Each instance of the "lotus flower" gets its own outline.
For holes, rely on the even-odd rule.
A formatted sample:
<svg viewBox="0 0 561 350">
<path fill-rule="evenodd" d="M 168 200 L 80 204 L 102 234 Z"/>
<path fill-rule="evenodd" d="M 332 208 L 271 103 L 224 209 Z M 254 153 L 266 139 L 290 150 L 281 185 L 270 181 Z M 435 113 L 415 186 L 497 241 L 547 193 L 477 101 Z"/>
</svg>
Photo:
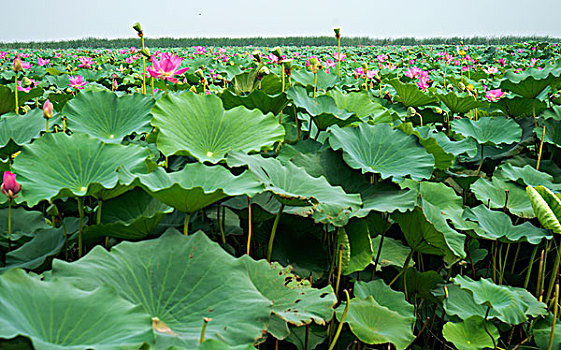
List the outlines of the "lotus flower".
<svg viewBox="0 0 561 350">
<path fill-rule="evenodd" d="M 346 55 L 342 53 L 341 52 L 339 57 L 338 54 L 339 53 L 333 53 L 333 56 L 336 61 L 345 61 L 346 59 Z"/>
<path fill-rule="evenodd" d="M 92 58 L 90 57 L 79 57 L 79 61 L 82 63 L 78 66 L 81 67 L 91 68 L 92 64 L 94 63 Z"/>
<path fill-rule="evenodd" d="M 495 74 L 499 72 L 498 68 L 493 66 L 488 67 L 487 69 L 483 69 L 484 72 L 490 75 L 493 74 Z"/>
<path fill-rule="evenodd" d="M 83 76 L 76 75 L 78 76 L 72 77 L 74 76 L 69 76 L 69 80 L 70 84 L 67 84 L 69 87 L 77 89 L 83 89 L 87 82 L 87 80 L 86 82 Z"/>
<path fill-rule="evenodd" d="M 1 188 L 2 193 L 7 196 L 9 200 L 12 200 L 17 197 L 17 196 L 21 189 L 21 185 L 16 181 L 16 175 L 12 173 L 9 171 L 5 171 L 3 175 L 3 182 L 0 188 Z"/>
<path fill-rule="evenodd" d="M 53 114 L 53 104 L 47 99 L 44 104 L 42 109 L 43 111 L 43 117 L 47 119 L 48 119 L 52 118 Z"/>
<path fill-rule="evenodd" d="M 16 56 L 12 63 L 14 72 L 19 72 L 23 70 L 23 67 L 22 62 L 19 56 L 20 55 L 16 55 Z"/>
<path fill-rule="evenodd" d="M 499 100 L 505 93 L 500 89 L 494 89 L 496 90 L 491 90 L 487 91 L 485 97 L 490 101 L 494 102 Z"/>
<path fill-rule="evenodd" d="M 161 53 L 161 61 L 154 56 L 151 57 L 152 67 L 148 67 L 147 70 L 151 77 L 156 78 L 166 79 L 172 83 L 176 83 L 179 81 L 173 76 L 182 74 L 186 72 L 189 68 L 179 69 L 184 58 L 181 58 L 172 53 Z"/>
<path fill-rule="evenodd" d="M 50 59 L 44 59 L 40 57 L 39 57 L 37 61 L 37 65 L 42 66 L 48 65 L 50 63 Z"/>
</svg>

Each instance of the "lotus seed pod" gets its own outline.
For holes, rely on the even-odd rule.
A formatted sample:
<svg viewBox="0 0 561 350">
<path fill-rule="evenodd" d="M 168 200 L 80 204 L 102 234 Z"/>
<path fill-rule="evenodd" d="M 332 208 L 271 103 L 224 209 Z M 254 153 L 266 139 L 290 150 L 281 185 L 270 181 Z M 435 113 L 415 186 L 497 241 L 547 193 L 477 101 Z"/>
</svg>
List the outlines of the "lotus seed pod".
<svg viewBox="0 0 561 350">
<path fill-rule="evenodd" d="M 312 57 L 308 59 L 309 62 L 311 66 L 315 68 L 316 67 L 318 66 L 318 61 L 316 57 Z"/>
<path fill-rule="evenodd" d="M 145 48 L 141 50 L 142 55 L 144 55 L 146 57 L 150 58 L 151 56 L 149 49 L 145 47 Z"/>
<path fill-rule="evenodd" d="M 368 64 L 364 62 L 364 63 L 361 64 L 361 66 L 364 72 L 365 72 L 365 74 L 368 69 Z"/>
<path fill-rule="evenodd" d="M 280 47 L 277 47 L 273 48 L 271 52 L 277 57 L 277 58 L 282 59 L 282 53 Z"/>
<path fill-rule="evenodd" d="M 31 82 L 29 78 L 25 77 L 22 79 L 23 85 L 23 86 L 27 86 L 31 85 Z"/>
<path fill-rule="evenodd" d="M 260 63 L 261 63 L 261 51 L 257 50 L 254 50 L 252 53 L 252 55 L 257 62 Z"/>
<path fill-rule="evenodd" d="M 434 109 L 436 113 L 442 115 L 444 113 L 442 109 L 437 107 Z"/>
<path fill-rule="evenodd" d="M 465 83 L 464 85 L 462 82 L 459 82 L 458 84 L 458 88 L 463 91 L 467 90 L 466 89 Z"/>
<path fill-rule="evenodd" d="M 23 66 L 20 57 L 19 59 L 19 55 L 17 55 L 13 62 L 13 68 L 14 72 L 19 72 L 23 70 Z"/>
<path fill-rule="evenodd" d="M 133 25 L 133 29 L 137 32 L 140 37 L 143 33 L 141 26 L 139 22 L 137 22 Z"/>
<path fill-rule="evenodd" d="M 193 73 L 198 76 L 202 79 L 204 79 L 204 74 L 202 70 L 200 69 L 198 69 Z"/>
<path fill-rule="evenodd" d="M 340 34 L 340 28 L 334 28 L 335 37 L 336 39 L 340 39 L 341 35 Z"/>
<path fill-rule="evenodd" d="M 409 107 L 407 110 L 407 116 L 410 117 L 414 116 L 418 113 L 417 112 L 414 107 Z"/>
</svg>

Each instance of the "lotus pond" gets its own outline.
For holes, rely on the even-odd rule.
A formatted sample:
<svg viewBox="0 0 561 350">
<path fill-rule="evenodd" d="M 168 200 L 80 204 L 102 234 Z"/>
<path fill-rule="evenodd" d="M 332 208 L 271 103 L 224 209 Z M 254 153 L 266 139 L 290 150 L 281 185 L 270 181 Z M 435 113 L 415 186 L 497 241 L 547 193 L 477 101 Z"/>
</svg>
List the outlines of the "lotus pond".
<svg viewBox="0 0 561 350">
<path fill-rule="evenodd" d="M 558 320 L 561 217 L 561 52 L 555 43 L 531 42 L 508 46 L 341 47 L 204 47 L 157 49 L 0 50 L 0 170 L 4 173 L 0 214 L 0 348 L 5 349 L 488 349 L 561 349 L 561 324 Z"/>
</svg>

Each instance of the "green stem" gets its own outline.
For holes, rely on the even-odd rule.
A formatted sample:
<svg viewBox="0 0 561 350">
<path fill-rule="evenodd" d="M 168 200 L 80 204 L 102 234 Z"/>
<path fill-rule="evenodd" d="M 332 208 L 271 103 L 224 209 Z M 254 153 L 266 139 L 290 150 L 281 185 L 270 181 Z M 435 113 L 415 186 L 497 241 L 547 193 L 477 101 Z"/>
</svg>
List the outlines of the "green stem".
<svg viewBox="0 0 561 350">
<path fill-rule="evenodd" d="M 521 246 L 521 242 L 520 241 L 517 245 L 517 247 L 513 261 L 511 267 L 511 271 L 510 269 L 511 274 L 514 274 L 515 267 L 517 262 Z"/>
<path fill-rule="evenodd" d="M 83 227 L 84 211 L 83 204 L 84 206 L 84 201 L 83 197 L 78 197 L 77 200 L 78 204 L 79 220 L 79 231 L 78 252 L 78 257 L 80 258 L 82 257 L 83 249 Z"/>
<path fill-rule="evenodd" d="M 167 88 L 167 80 L 164 80 L 165 86 L 165 95 L 169 94 L 168 93 Z"/>
<path fill-rule="evenodd" d="M 184 235 L 187 236 L 188 234 L 189 222 L 191 213 L 187 213 L 185 214 L 184 227 Z"/>
<path fill-rule="evenodd" d="M 489 314 L 490 308 L 490 306 L 488 306 L 483 323 L 484 329 L 491 339 L 493 343 L 493 349 L 497 349 L 497 345 L 495 340 L 491 333 L 490 332 L 487 327 L 487 319 Z"/>
<path fill-rule="evenodd" d="M 476 176 L 479 176 L 480 172 L 481 169 L 484 161 L 484 147 L 485 146 L 481 145 L 481 160 L 479 166 L 477 170 Z"/>
<path fill-rule="evenodd" d="M 281 215 L 284 208 L 284 203 L 281 203 L 281 205 L 279 211 L 278 211 L 273 224 L 268 245 L 267 254 L 267 261 L 270 262 L 272 253 L 273 245 L 276 232 Z"/>
<path fill-rule="evenodd" d="M 347 314 L 348 310 L 350 306 L 350 298 L 349 294 L 347 290 L 345 290 L 345 291 L 347 302 L 344 310 L 339 324 L 337 330 L 328 350 L 333 350 L 336 344 L 342 330 L 345 318 Z"/>
<path fill-rule="evenodd" d="M 18 95 L 18 85 L 17 72 L 15 75 L 15 88 L 14 92 L 15 96 L 15 113 L 18 114 L 19 114 L 19 110 Z"/>
<path fill-rule="evenodd" d="M 102 210 L 102 203 L 103 203 L 101 199 L 99 200 L 98 201 L 98 208 L 96 214 L 96 223 L 97 225 L 101 224 Z"/>
<path fill-rule="evenodd" d="M 203 326 L 201 330 L 200 337 L 200 344 L 202 344 L 204 342 L 206 329 L 208 322 L 213 319 L 211 319 L 206 317 L 203 317 Z"/>
<path fill-rule="evenodd" d="M 60 215 L 61 226 L 62 226 L 64 238 L 65 240 L 64 247 L 65 255 L 65 259 L 68 260 L 68 236 L 65 223 L 64 220 L 64 218 Z"/>
<path fill-rule="evenodd" d="M 507 260 L 511 244 L 509 243 L 508 242 L 504 258 L 504 262 L 500 265 L 501 267 L 501 269 L 499 277 L 499 285 L 501 285 L 503 281 L 504 274 L 506 267 Z M 500 257 L 500 260 L 502 260 L 502 257 Z"/>
<path fill-rule="evenodd" d="M 12 202 L 11 198 L 8 202 L 8 249 L 10 252 L 11 248 L 11 217 L 12 209 L 11 211 L 12 206 Z"/>
<path fill-rule="evenodd" d="M 143 64 L 142 79 L 142 84 L 143 84 L 142 88 L 142 92 L 145 96 L 146 92 L 146 80 L 145 76 L 146 68 L 146 59 L 144 55 L 142 55 Z M 144 36 L 141 37 L 142 45 L 142 50 L 144 51 L 145 46 L 144 43 Z"/>
<path fill-rule="evenodd" d="M 221 235 L 222 243 L 225 244 L 226 244 L 225 234 L 224 230 L 224 226 L 222 221 L 221 218 L 221 207 L 219 204 L 217 207 L 217 219 Z M 225 213 L 222 214 L 225 215 Z"/>
<path fill-rule="evenodd" d="M 559 282 L 557 282 L 555 288 L 554 309 L 554 315 L 552 324 L 551 329 L 548 347 L 548 350 L 551 350 L 552 348 L 554 338 L 556 322 L 557 320 L 558 312 L 559 306 L 558 308 L 559 292 Z"/>
<path fill-rule="evenodd" d="M 316 97 L 317 85 L 317 72 L 314 68 L 314 84 L 313 95 L 314 99 Z"/>
<path fill-rule="evenodd" d="M 250 254 L 250 249 L 252 233 L 252 212 L 251 203 L 251 199 L 248 195 L 247 199 L 248 201 L 248 233 L 247 250 L 246 252 L 249 257 Z"/>
<path fill-rule="evenodd" d="M 536 245 L 533 251 L 531 256 L 530 261 L 528 268 L 524 285 L 524 289 L 527 289 L 529 283 L 531 272 L 536 254 L 537 254 L 538 246 L 539 245 Z"/>
<path fill-rule="evenodd" d="M 559 269 L 559 266 L 561 258 L 560 253 L 559 246 L 557 246 L 556 249 L 557 252 L 554 264 L 554 269 L 552 274 L 551 275 L 549 284 L 548 289 L 545 300 L 546 304 L 548 303 L 551 296 L 552 291 L 553 293 L 553 288 L 556 281 Z"/>
<path fill-rule="evenodd" d="M 338 266 L 336 283 L 335 290 L 335 295 L 338 296 L 338 292 L 340 284 L 341 275 L 342 269 L 342 261 L 343 245 L 339 245 L 338 254 Z"/>
<path fill-rule="evenodd" d="M 340 53 L 341 49 L 340 36 L 338 39 L 338 75 L 339 79 L 341 76 L 340 71 L 341 59 L 341 55 Z"/>
<path fill-rule="evenodd" d="M 407 257 L 404 263 L 404 267 L 403 268 L 394 278 L 388 285 L 388 286 L 392 287 L 391 286 L 399 277 L 400 276 L 406 272 L 406 267 L 410 262 L 417 246 L 416 244 L 415 247 L 413 247 L 411 251 Z"/>
</svg>

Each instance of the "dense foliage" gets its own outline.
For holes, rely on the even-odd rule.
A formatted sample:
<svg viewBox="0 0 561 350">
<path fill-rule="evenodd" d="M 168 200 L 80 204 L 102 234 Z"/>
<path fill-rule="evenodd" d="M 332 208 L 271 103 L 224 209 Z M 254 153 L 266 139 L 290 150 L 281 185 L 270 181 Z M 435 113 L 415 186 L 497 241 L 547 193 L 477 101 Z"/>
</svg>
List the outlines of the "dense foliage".
<svg viewBox="0 0 561 350">
<path fill-rule="evenodd" d="M 0 166 L 4 174 L 0 214 L 0 348 L 35 349 L 423 349 L 560 349 L 561 325 L 558 319 L 561 216 L 561 54 L 559 45 L 545 42 L 525 42 L 511 45 L 341 47 L 302 47 L 262 48 L 203 46 L 167 50 L 113 49 L 25 49 L 0 51 Z"/>
</svg>

